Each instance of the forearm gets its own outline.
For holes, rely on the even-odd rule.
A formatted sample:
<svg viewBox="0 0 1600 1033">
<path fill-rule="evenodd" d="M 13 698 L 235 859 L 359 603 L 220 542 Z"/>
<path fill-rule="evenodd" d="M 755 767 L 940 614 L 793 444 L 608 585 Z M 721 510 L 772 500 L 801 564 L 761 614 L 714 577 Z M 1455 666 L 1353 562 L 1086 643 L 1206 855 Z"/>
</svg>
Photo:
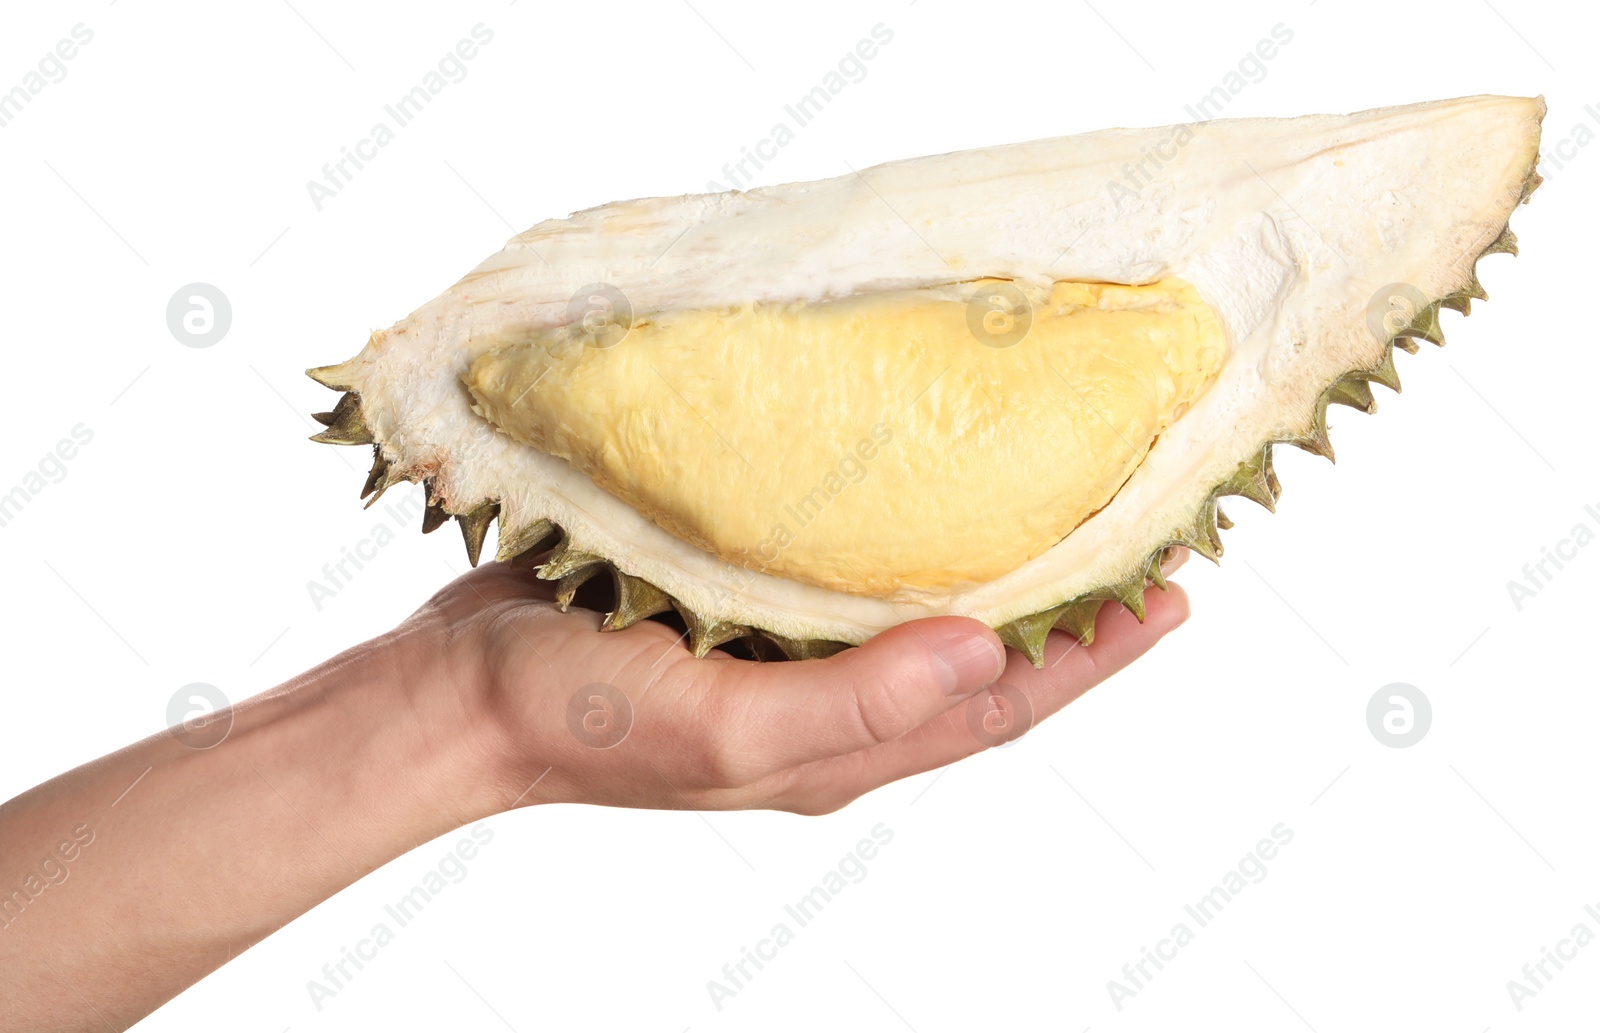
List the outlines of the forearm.
<svg viewBox="0 0 1600 1033">
<path fill-rule="evenodd" d="M 225 741 L 200 750 L 165 732 L 55 778 L 0 807 L 0 1017 L 0 1029 L 32 1030 L 123 1029 L 219 965 L 336 892 L 418 844 L 495 810 L 481 750 L 464 730 L 472 726 L 450 691 L 422 691 L 392 667 L 379 643 L 368 643 L 281 687 L 237 706 Z"/>
</svg>

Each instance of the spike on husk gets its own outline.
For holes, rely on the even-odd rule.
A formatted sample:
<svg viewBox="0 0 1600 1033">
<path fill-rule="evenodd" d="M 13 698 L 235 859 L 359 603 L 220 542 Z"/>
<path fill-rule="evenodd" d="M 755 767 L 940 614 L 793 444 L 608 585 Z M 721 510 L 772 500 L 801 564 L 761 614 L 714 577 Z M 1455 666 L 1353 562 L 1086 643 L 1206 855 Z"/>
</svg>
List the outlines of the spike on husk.
<svg viewBox="0 0 1600 1033">
<path fill-rule="evenodd" d="M 428 535 L 448 521 L 450 515 L 446 510 L 441 500 L 435 495 L 433 481 L 424 481 L 427 500 L 422 519 L 422 532 Z"/>
<path fill-rule="evenodd" d="M 1242 496 L 1260 505 L 1270 511 L 1274 511 L 1279 489 L 1272 467 L 1271 445 L 1267 445 L 1251 460 L 1240 465 L 1232 477 L 1218 486 L 1214 493 L 1215 496 Z"/>
<path fill-rule="evenodd" d="M 644 579 L 623 573 L 611 566 L 616 598 L 612 611 L 608 612 L 602 626 L 602 630 L 611 631 L 624 629 L 646 618 L 672 609 L 672 602 L 664 592 Z"/>
<path fill-rule="evenodd" d="M 1357 409 L 1368 414 L 1375 414 L 1378 408 L 1370 387 L 1365 379 L 1355 374 L 1350 374 L 1339 381 L 1329 389 L 1325 396 L 1327 404 L 1338 404 Z"/>
<path fill-rule="evenodd" d="M 1167 587 L 1162 565 L 1169 556 L 1169 549 L 1160 549 L 1152 555 L 1147 565 L 1146 578 L 1154 587 L 1164 591 Z"/>
<path fill-rule="evenodd" d="M 1352 372 L 1349 376 L 1358 377 L 1382 385 L 1397 393 L 1401 393 L 1401 384 L 1394 361 L 1393 341 L 1384 350 L 1382 361 L 1375 366 L 1368 369 Z"/>
<path fill-rule="evenodd" d="M 1417 338 L 1441 347 L 1446 343 L 1439 319 L 1441 301 L 1435 301 L 1417 310 L 1408 324 L 1397 332 L 1397 337 Z"/>
<path fill-rule="evenodd" d="M 1222 545 L 1216 517 L 1217 513 L 1216 496 L 1212 495 L 1199 509 L 1190 525 L 1181 528 L 1169 539 L 1169 544 L 1183 546 L 1215 563 L 1222 554 Z"/>
<path fill-rule="evenodd" d="M 363 508 L 370 509 L 383 495 L 390 488 L 397 484 L 404 483 L 410 479 L 392 464 L 387 464 L 386 468 L 373 483 L 374 489 L 367 500 Z"/>
<path fill-rule="evenodd" d="M 564 532 L 547 561 L 537 569 L 538 576 L 545 580 L 557 580 L 585 567 L 607 563 L 604 557 L 572 547 L 570 537 Z"/>
<path fill-rule="evenodd" d="M 1510 254 L 1514 256 L 1518 254 L 1518 240 L 1516 235 L 1507 224 L 1501 231 L 1499 235 L 1488 247 L 1483 253 L 1484 256 L 1491 254 L 1502 253 Z"/>
<path fill-rule="evenodd" d="M 389 465 L 382 453 L 381 446 L 373 444 L 374 460 L 359 497 L 365 499 L 377 492 L 379 496 L 388 487 L 387 480 Z M 372 501 L 376 502 L 376 495 Z"/>
<path fill-rule="evenodd" d="M 483 543 L 490 525 L 499 513 L 499 501 L 487 502 L 468 513 L 456 517 L 461 529 L 470 565 L 477 567 Z"/>
<path fill-rule="evenodd" d="M 762 631 L 761 637 L 775 645 L 788 660 L 797 661 L 828 658 L 849 647 L 847 643 L 822 639 L 793 639 L 770 632 Z"/>
<path fill-rule="evenodd" d="M 697 658 L 703 658 L 713 649 L 739 638 L 752 634 L 752 628 L 736 623 L 705 619 L 685 605 L 673 600 L 672 604 L 686 624 L 689 651 Z M 786 654 L 796 659 L 784 646 L 784 642 L 773 639 Z"/>
<path fill-rule="evenodd" d="M 508 530 L 502 515 L 500 535 L 497 545 L 496 562 L 516 562 L 535 555 L 558 534 L 556 526 L 548 519 L 537 519 L 529 523 Z"/>
<path fill-rule="evenodd" d="M 555 590 L 555 601 L 559 610 L 567 613 L 578 590 L 586 583 L 607 569 L 607 565 L 600 563 L 594 563 L 579 568 L 557 579 Z M 603 625 L 601 630 L 606 630 Z"/>
<path fill-rule="evenodd" d="M 1107 586 L 1100 592 L 1106 600 L 1117 602 L 1132 613 L 1138 621 L 1143 622 L 1146 613 L 1144 595 L 1148 575 L 1142 571 L 1134 576 L 1119 582 Z"/>
<path fill-rule="evenodd" d="M 1470 315 L 1472 300 L 1488 300 L 1488 294 L 1479 281 L 1475 266 L 1470 272 L 1467 286 L 1445 296 L 1440 303 L 1444 307 L 1450 308 L 1464 315 Z"/>
<path fill-rule="evenodd" d="M 1058 619 L 1072 604 L 1063 605 L 1016 619 L 995 629 L 997 635 L 1004 644 L 1024 654 L 1037 669 L 1043 666 L 1044 650 L 1048 635 Z M 1096 610 L 1100 601 L 1096 600 Z"/>
<path fill-rule="evenodd" d="M 1097 616 L 1106 601 L 1092 596 L 1081 599 L 1072 601 L 1057 609 L 1054 627 L 1077 639 L 1081 645 L 1091 645 L 1095 637 L 1095 625 Z M 1042 666 L 1042 652 L 1040 659 L 1034 662 L 1036 667 Z"/>
<path fill-rule="evenodd" d="M 342 370 L 346 364 L 340 364 L 314 368 L 306 370 L 306 375 L 321 385 L 335 391 L 344 392 L 354 391 L 355 386 L 337 371 Z"/>
<path fill-rule="evenodd" d="M 343 395 L 332 411 L 313 414 L 313 418 L 327 428 L 323 431 L 311 436 L 310 440 L 321 443 L 344 445 L 372 444 L 375 440 L 362 412 L 359 395 L 352 391 Z"/>
<path fill-rule="evenodd" d="M 1147 572 L 1058 606 L 1007 623 L 995 630 L 1002 642 L 1024 654 L 1037 669 L 1043 667 L 1045 647 L 1051 630 L 1062 630 L 1084 645 L 1092 644 L 1096 617 L 1107 602 L 1119 603 L 1142 622 L 1145 616 L 1144 588 L 1151 568 L 1160 577 L 1159 564 L 1164 549 L 1152 556 L 1152 564 Z"/>
</svg>

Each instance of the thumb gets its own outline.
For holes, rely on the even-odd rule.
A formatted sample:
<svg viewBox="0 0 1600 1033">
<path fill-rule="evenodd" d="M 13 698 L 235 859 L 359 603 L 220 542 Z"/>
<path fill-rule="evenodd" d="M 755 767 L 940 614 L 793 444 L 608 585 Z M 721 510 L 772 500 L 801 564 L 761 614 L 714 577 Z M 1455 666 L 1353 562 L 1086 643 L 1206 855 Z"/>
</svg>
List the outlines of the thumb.
<svg viewBox="0 0 1600 1033">
<path fill-rule="evenodd" d="M 881 633 L 864 644 L 826 659 L 767 665 L 749 672 L 742 689 L 750 694 L 750 712 L 782 715 L 786 731 L 777 750 L 784 756 L 769 758 L 777 766 L 788 766 L 852 752 L 895 739 L 967 699 L 1000 677 L 1006 666 L 1006 651 L 995 633 L 978 620 L 960 617 L 937 617 L 912 621 Z"/>
</svg>

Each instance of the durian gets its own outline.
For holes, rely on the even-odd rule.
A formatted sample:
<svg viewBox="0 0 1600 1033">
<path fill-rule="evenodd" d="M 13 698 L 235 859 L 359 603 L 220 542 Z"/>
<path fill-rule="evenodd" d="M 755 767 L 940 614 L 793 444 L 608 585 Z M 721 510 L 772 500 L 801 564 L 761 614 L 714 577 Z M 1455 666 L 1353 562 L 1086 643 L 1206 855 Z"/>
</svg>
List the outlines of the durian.
<svg viewBox="0 0 1600 1033">
<path fill-rule="evenodd" d="M 1439 313 L 1486 297 L 1474 270 L 1480 256 L 1517 249 L 1507 219 L 1533 189 L 1543 100 L 1484 96 L 1330 116 L 1225 120 L 1144 130 L 1119 129 L 889 163 L 833 179 L 751 190 L 614 203 L 534 226 L 346 362 L 308 373 L 342 395 L 314 440 L 374 449 L 363 498 L 404 480 L 427 483 L 426 532 L 455 516 L 473 564 L 497 520 L 499 561 L 534 558 L 565 606 L 584 583 L 606 574 L 615 600 L 604 629 L 676 612 L 697 655 L 742 638 L 756 655 L 823 656 L 914 617 L 957 613 L 984 621 L 1037 664 L 1052 627 L 1089 641 L 1103 602 L 1139 613 L 1169 548 L 1221 555 L 1219 496 L 1241 495 L 1270 509 L 1279 495 L 1272 446 L 1286 442 L 1332 458 L 1325 413 L 1333 403 L 1373 412 L 1372 383 L 1399 390 L 1392 349 L 1443 343 Z"/>
</svg>

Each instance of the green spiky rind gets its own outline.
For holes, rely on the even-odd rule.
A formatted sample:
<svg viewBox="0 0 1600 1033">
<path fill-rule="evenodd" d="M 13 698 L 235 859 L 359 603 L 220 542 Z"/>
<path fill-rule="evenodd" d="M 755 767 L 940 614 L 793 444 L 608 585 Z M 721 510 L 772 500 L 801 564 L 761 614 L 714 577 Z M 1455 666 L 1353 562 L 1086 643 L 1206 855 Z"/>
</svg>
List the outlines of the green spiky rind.
<svg viewBox="0 0 1600 1033">
<path fill-rule="evenodd" d="M 1544 177 L 1537 172 L 1537 165 L 1529 169 L 1530 171 L 1524 182 L 1519 199 L 1519 204 L 1526 204 L 1534 192 L 1544 181 Z"/>
<path fill-rule="evenodd" d="M 1161 549 L 1152 555 L 1148 564 L 1146 572 L 1146 579 L 1155 587 L 1164 591 L 1167 586 L 1162 568 L 1162 564 L 1171 556 L 1171 549 Z"/>
<path fill-rule="evenodd" d="M 1137 574 L 1120 582 L 1114 583 L 1100 590 L 1101 597 L 1108 601 L 1118 602 L 1142 623 L 1145 616 L 1145 606 L 1144 593 L 1147 582 L 1147 575 L 1142 568 Z"/>
<path fill-rule="evenodd" d="M 1369 414 L 1375 414 L 1377 410 L 1376 402 L 1368 382 L 1363 378 L 1348 374 L 1327 391 L 1325 395 L 1328 404 L 1341 404 Z"/>
<path fill-rule="evenodd" d="M 1217 512 L 1216 495 L 1214 492 L 1201 506 L 1190 524 L 1174 529 L 1164 546 L 1178 546 L 1186 548 L 1216 563 L 1222 552 L 1222 545 L 1216 519 Z"/>
<path fill-rule="evenodd" d="M 1445 340 L 1439 318 L 1442 300 L 1435 300 L 1415 313 L 1410 323 L 1398 331 L 1397 336 L 1409 337 L 1424 340 L 1437 346 L 1444 346 Z"/>
<path fill-rule="evenodd" d="M 1312 412 L 1307 427 L 1282 439 L 1282 443 L 1292 444 L 1304 450 L 1332 461 L 1335 457 L 1326 419 L 1328 397 L 1326 391 L 1313 402 Z"/>
<path fill-rule="evenodd" d="M 1002 642 L 1024 654 L 1035 668 L 1043 668 L 1045 647 L 1051 630 L 1062 630 L 1086 645 L 1093 643 L 1095 618 L 1105 604 L 1115 602 L 1127 609 L 1142 623 L 1145 615 L 1144 591 L 1147 583 L 1157 583 L 1159 588 L 1166 586 L 1158 567 L 1167 550 L 1156 550 L 1141 573 L 1086 594 L 1052 608 L 1009 622 L 995 629 Z"/>
<path fill-rule="evenodd" d="M 749 626 L 732 622 L 705 619 L 677 600 L 673 599 L 669 602 L 684 621 L 687 630 L 688 648 L 695 657 L 702 658 L 715 648 L 733 640 L 751 635 L 755 631 Z"/>
<path fill-rule="evenodd" d="M 1465 315 L 1470 315 L 1472 300 L 1488 300 L 1488 294 L 1479 281 L 1475 269 L 1470 272 L 1468 284 L 1463 288 L 1446 295 L 1439 304 Z"/>
<path fill-rule="evenodd" d="M 490 525 L 499 513 L 499 502 L 487 502 L 468 513 L 456 516 L 461 529 L 470 564 L 473 568 L 478 565 L 482 547 Z"/>
<path fill-rule="evenodd" d="M 359 394 L 349 390 L 340 399 L 332 411 L 312 414 L 314 419 L 323 424 L 326 429 L 310 437 L 314 442 L 343 445 L 375 444 L 375 438 L 362 413 Z"/>
<path fill-rule="evenodd" d="M 1190 525 L 1178 528 L 1143 564 L 1144 573 L 1011 621 L 995 629 L 1003 643 L 1024 653 L 1039 668 L 1050 630 L 1060 629 L 1087 645 L 1093 642 L 1096 617 L 1106 602 L 1117 601 L 1143 617 L 1143 585 L 1166 586 L 1160 567 L 1175 547 L 1185 547 L 1215 562 L 1223 553 L 1219 527 L 1232 526 L 1216 507 L 1219 496 L 1240 494 L 1272 510 L 1282 490 L 1272 466 L 1272 445 L 1286 442 L 1333 459 L 1326 419 L 1328 405 L 1338 403 L 1373 413 L 1375 406 L 1368 383 L 1379 383 L 1399 393 L 1401 388 L 1393 357 L 1396 346 L 1416 354 L 1418 339 L 1444 344 L 1438 316 L 1443 307 L 1469 315 L 1471 301 L 1489 297 L 1472 268 L 1465 285 L 1429 303 L 1387 342 L 1379 364 L 1342 375 L 1315 400 L 1306 428 L 1265 444 L 1258 455 L 1211 491 Z M 723 621 L 707 620 L 652 583 L 626 573 L 605 558 L 572 548 L 566 535 L 549 520 L 539 519 L 500 539 L 496 560 L 516 564 L 530 562 L 555 533 L 562 536 L 549 560 L 536 569 L 541 578 L 558 581 L 557 602 L 565 610 L 578 586 L 604 570 L 612 573 L 619 601 L 601 628 L 614 631 L 672 607 L 684 618 L 693 655 L 702 656 L 717 646 L 746 635 L 757 638 L 756 656 L 766 658 L 768 642 L 790 660 L 824 658 L 849 647 L 847 643 L 818 639 L 792 639 L 767 630 Z M 311 439 L 336 444 L 377 444 L 360 411 L 360 398 L 352 386 L 332 374 L 338 365 L 306 371 L 317 382 L 345 394 L 333 411 L 315 417 L 329 429 Z M 404 479 L 384 459 L 378 446 L 362 497 Z M 1518 254 L 1517 239 L 1508 224 L 1479 255 Z M 450 517 L 426 480 L 430 500 L 424 514 L 424 533 L 433 530 Z M 1519 202 L 1524 203 L 1543 179 L 1530 169 Z M 481 521 L 484 532 L 498 511 L 498 504 L 485 502 L 464 516 L 470 518 L 493 505 L 496 512 Z M 472 539 L 467 539 L 469 558 L 477 562 Z"/>
<path fill-rule="evenodd" d="M 646 618 L 673 609 L 672 599 L 662 590 L 644 579 L 623 573 L 609 564 L 615 590 L 615 602 L 612 610 L 607 613 L 601 627 L 602 631 L 622 630 Z"/>
<path fill-rule="evenodd" d="M 604 557 L 583 551 L 573 547 L 569 536 L 563 532 L 558 542 L 547 561 L 537 568 L 537 575 L 543 580 L 558 580 L 586 567 L 610 563 Z"/>
<path fill-rule="evenodd" d="M 1108 600 L 1087 596 L 1071 602 L 1057 609 L 1057 615 L 1053 627 L 1075 638 L 1083 645 L 1091 645 L 1095 637 L 1095 623 L 1098 614 Z"/>
<path fill-rule="evenodd" d="M 410 478 L 406 476 L 391 464 L 388 464 L 386 470 L 374 484 L 374 490 L 366 502 L 363 508 L 371 508 L 382 496 L 387 490 L 397 484 L 409 482 Z M 381 446 L 373 446 L 377 448 Z"/>
<path fill-rule="evenodd" d="M 1025 616 L 1006 623 L 995 629 L 997 635 L 1004 644 L 1024 654 L 1037 669 L 1043 666 L 1044 649 L 1048 635 L 1060 615 L 1073 604 L 1067 603 L 1056 607 Z"/>
<path fill-rule="evenodd" d="M 446 522 L 450 517 L 442 502 L 435 494 L 432 480 L 424 480 L 424 485 L 428 500 L 423 513 L 422 524 L 422 533 L 427 534 L 431 533 Z"/>
<path fill-rule="evenodd" d="M 1480 258 L 1489 254 L 1506 253 L 1514 256 L 1518 254 L 1517 237 L 1507 224 L 1495 241 L 1490 244 L 1480 256 Z"/>
<path fill-rule="evenodd" d="M 1228 496 L 1241 496 L 1255 502 L 1270 511 L 1274 511 L 1279 491 L 1277 481 L 1272 469 L 1272 447 L 1269 443 L 1251 460 L 1240 463 L 1234 474 L 1213 490 L 1213 498 Z"/>
<path fill-rule="evenodd" d="M 307 369 L 305 372 L 307 376 L 323 386 L 336 391 L 345 392 L 354 391 L 354 385 L 343 380 L 336 375 L 335 371 L 343 368 L 344 364 L 333 365 Z"/>
<path fill-rule="evenodd" d="M 389 465 L 382 453 L 381 445 L 373 444 L 374 462 L 365 481 L 359 498 L 366 499 L 375 492 L 379 497 L 388 486 Z M 371 500 L 375 503 L 377 495 Z"/>
<path fill-rule="evenodd" d="M 561 612 L 568 612 L 577 591 L 587 582 L 607 569 L 609 564 L 591 564 L 557 579 L 555 591 L 555 601 Z"/>
<path fill-rule="evenodd" d="M 1043 668 L 1045 647 L 1051 630 L 1061 630 L 1084 645 L 1092 644 L 1094 638 L 1096 617 L 1104 605 L 1112 600 L 1099 593 L 1091 593 L 1049 609 L 1017 619 L 995 629 L 1002 642 L 1026 656 L 1035 668 Z M 1142 620 L 1142 588 L 1140 598 L 1140 612 Z"/>
<path fill-rule="evenodd" d="M 497 543 L 496 562 L 512 562 L 534 554 L 560 532 L 550 520 L 541 519 L 517 529 L 513 534 L 508 532 L 502 519 L 501 523 L 500 536 Z"/>
<path fill-rule="evenodd" d="M 1394 342 L 1389 342 L 1385 348 L 1382 360 L 1376 365 L 1368 369 L 1350 372 L 1346 377 L 1353 377 L 1380 384 L 1397 393 L 1401 393 L 1401 386 L 1394 360 Z M 1456 310 L 1465 314 L 1468 310 L 1463 308 Z"/>
<path fill-rule="evenodd" d="M 760 633 L 761 639 L 774 645 L 788 660 L 797 661 L 828 658 L 849 647 L 847 643 L 822 639 L 793 639 L 763 630 Z"/>
</svg>

